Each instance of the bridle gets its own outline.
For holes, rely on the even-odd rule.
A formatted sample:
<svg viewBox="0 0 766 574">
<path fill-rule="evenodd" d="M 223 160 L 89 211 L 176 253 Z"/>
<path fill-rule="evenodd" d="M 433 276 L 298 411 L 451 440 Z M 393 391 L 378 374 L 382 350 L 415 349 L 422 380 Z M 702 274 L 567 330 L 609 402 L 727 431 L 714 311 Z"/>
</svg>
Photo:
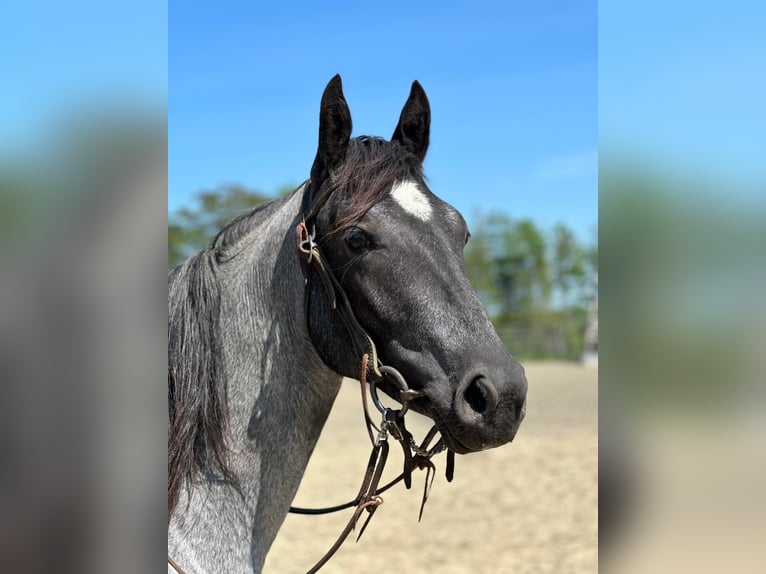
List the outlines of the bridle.
<svg viewBox="0 0 766 574">
<path fill-rule="evenodd" d="M 326 182 L 315 195 L 310 180 L 304 184 L 300 221 L 296 227 L 296 243 L 304 280 L 304 295 L 305 317 L 308 324 L 312 278 L 316 275 L 320 279 L 331 308 L 338 313 L 351 339 L 355 356 L 359 357 L 362 404 L 365 424 L 372 448 L 358 494 L 353 500 L 335 506 L 313 509 L 290 506 L 289 513 L 309 515 L 326 514 L 352 508 L 356 508 L 339 536 L 326 553 L 306 574 L 313 574 L 328 562 L 346 540 L 365 511 L 367 516 L 356 539 L 360 539 L 376 510 L 383 502 L 381 494 L 403 480 L 407 489 L 411 488 L 413 469 L 427 470 L 418 520 L 420 520 L 435 476 L 436 467 L 430 458 L 447 449 L 446 478 L 450 483 L 454 475 L 454 451 L 448 448 L 441 437 L 434 445 L 430 446 L 439 430 L 433 425 L 420 444 L 416 443 L 411 433 L 407 430 L 404 418 L 412 401 L 425 395 L 424 391 L 411 389 L 399 371 L 379 359 L 374 341 L 358 321 L 345 291 L 329 267 L 316 237 L 316 217 L 333 192 L 333 187 Z M 379 486 L 389 451 L 388 437 L 395 439 L 401 446 L 404 458 L 402 473 L 383 486 Z M 399 389 L 400 410 L 388 408 L 381 401 L 378 394 L 378 385 L 385 381 L 392 383 Z M 367 397 L 367 385 L 373 404 L 381 416 L 381 422 L 375 426 L 370 415 Z M 180 574 L 185 572 L 168 556 L 168 563 Z"/>
<path fill-rule="evenodd" d="M 383 363 L 378 356 L 374 341 L 358 321 L 345 291 L 330 268 L 316 239 L 316 217 L 333 192 L 332 186 L 326 182 L 315 198 L 309 180 L 305 185 L 302 206 L 302 217 L 296 228 L 297 247 L 305 282 L 306 321 L 309 321 L 309 303 L 312 276 L 319 275 L 330 305 L 340 316 L 351 338 L 355 354 L 360 360 L 362 402 L 365 422 L 372 449 L 359 492 L 353 500 L 337 506 L 315 509 L 290 507 L 290 513 L 318 515 L 356 507 L 354 512 L 338 538 L 323 557 L 309 570 L 308 574 L 316 572 L 337 552 L 366 510 L 368 515 L 357 537 L 359 541 L 374 513 L 384 500 L 378 496 L 402 480 L 407 489 L 411 488 L 413 468 L 427 471 L 419 517 L 420 521 L 435 474 L 435 467 L 430 458 L 447 449 L 446 479 L 451 482 L 454 474 L 454 453 L 440 438 L 433 447 L 428 448 L 438 432 L 434 425 L 419 445 L 405 426 L 405 416 L 412 401 L 426 395 L 423 391 L 411 389 L 399 371 Z M 400 444 L 404 457 L 402 473 L 386 485 L 378 487 L 387 460 L 389 449 L 388 441 L 389 435 Z M 383 405 L 378 395 L 378 385 L 384 381 L 392 382 L 399 390 L 400 409 L 392 409 Z M 373 423 L 369 412 L 366 388 L 369 383 L 371 400 L 382 417 L 379 427 Z"/>
</svg>

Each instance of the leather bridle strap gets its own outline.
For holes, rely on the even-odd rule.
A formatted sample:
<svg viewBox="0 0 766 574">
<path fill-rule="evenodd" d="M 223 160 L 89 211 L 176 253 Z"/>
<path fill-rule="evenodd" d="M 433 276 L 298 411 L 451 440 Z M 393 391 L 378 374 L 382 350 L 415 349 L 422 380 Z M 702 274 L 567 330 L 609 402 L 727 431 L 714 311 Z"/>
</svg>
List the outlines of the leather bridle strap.
<svg viewBox="0 0 766 574">
<path fill-rule="evenodd" d="M 185 574 L 184 570 L 168 555 L 168 564 L 174 568 L 178 574 Z"/>
<path fill-rule="evenodd" d="M 296 227 L 296 236 L 297 248 L 305 283 L 305 292 L 306 320 L 309 321 L 309 299 L 311 291 L 311 281 L 313 274 L 319 276 L 331 308 L 338 311 L 341 319 L 351 339 L 355 355 L 360 358 L 366 354 L 370 357 L 367 374 L 373 381 L 379 381 L 383 378 L 379 369 L 380 363 L 377 354 L 377 349 L 372 339 L 357 319 L 345 291 L 333 273 L 328 267 L 327 262 L 316 240 L 316 215 L 329 198 L 334 189 L 328 184 L 322 187 L 318 196 L 314 200 L 312 185 L 310 181 L 305 184 L 302 206 L 302 217 Z"/>
<path fill-rule="evenodd" d="M 389 433 L 408 449 L 411 448 L 406 441 L 412 437 L 403 427 L 403 418 L 398 421 L 397 412 L 389 409 L 384 415 L 379 434 L 368 461 L 361 487 L 356 498 L 351 502 L 333 507 L 318 509 L 301 509 L 291 507 L 290 512 L 301 514 L 324 514 L 350 508 L 356 506 L 355 510 L 339 536 L 329 549 L 307 573 L 314 574 L 332 558 L 355 528 L 364 510 L 369 513 L 360 530 L 356 540 L 360 539 L 377 508 L 384 503 L 379 495 L 408 476 L 412 469 L 405 468 L 404 472 L 383 487 L 377 488 L 387 459 L 389 449 L 387 439 Z M 425 450 L 436 433 L 434 426 L 418 449 L 422 451 L 410 459 L 415 467 L 427 470 L 422 500 L 419 512 L 419 522 L 422 517 L 423 510 L 435 475 L 435 467 L 430 458 L 444 449 L 444 443 L 440 440 L 431 450 Z"/>
</svg>

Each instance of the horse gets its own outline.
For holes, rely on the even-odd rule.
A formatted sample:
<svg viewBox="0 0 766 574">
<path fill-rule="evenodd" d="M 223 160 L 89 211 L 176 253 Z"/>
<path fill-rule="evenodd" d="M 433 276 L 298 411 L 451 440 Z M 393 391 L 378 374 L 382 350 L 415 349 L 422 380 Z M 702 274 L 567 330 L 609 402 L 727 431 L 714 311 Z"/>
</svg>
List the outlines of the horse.
<svg viewBox="0 0 766 574">
<path fill-rule="evenodd" d="M 344 376 L 358 379 L 381 374 L 375 365 L 389 364 L 412 389 L 408 406 L 432 419 L 450 453 L 464 454 L 504 445 L 513 439 L 526 412 L 527 382 L 523 368 L 501 342 L 466 274 L 463 252 L 470 234 L 461 213 L 430 191 L 422 171 L 430 136 L 431 107 L 422 86 L 415 80 L 390 140 L 369 136 L 351 137 L 352 123 L 339 74 L 327 84 L 320 102 L 318 147 L 308 180 L 289 195 L 258 206 L 230 221 L 208 246 L 169 272 L 168 359 L 168 535 L 169 571 L 208 572 L 260 572 L 269 549 L 288 511 Z M 390 380 L 380 380 L 380 389 L 395 399 L 403 396 Z M 348 316 L 371 345 L 361 349 Z M 296 244 L 308 246 L 306 259 Z"/>
</svg>

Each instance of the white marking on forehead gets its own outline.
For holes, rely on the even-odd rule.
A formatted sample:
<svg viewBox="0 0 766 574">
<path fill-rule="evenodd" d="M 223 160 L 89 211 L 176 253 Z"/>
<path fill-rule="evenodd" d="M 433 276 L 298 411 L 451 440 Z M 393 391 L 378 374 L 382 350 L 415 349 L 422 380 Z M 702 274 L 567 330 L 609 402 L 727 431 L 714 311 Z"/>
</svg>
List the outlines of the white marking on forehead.
<svg viewBox="0 0 766 574">
<path fill-rule="evenodd" d="M 391 191 L 391 197 L 408 213 L 426 222 L 432 216 L 432 207 L 426 195 L 418 186 L 416 182 L 410 181 L 403 181 L 395 184 Z"/>
</svg>

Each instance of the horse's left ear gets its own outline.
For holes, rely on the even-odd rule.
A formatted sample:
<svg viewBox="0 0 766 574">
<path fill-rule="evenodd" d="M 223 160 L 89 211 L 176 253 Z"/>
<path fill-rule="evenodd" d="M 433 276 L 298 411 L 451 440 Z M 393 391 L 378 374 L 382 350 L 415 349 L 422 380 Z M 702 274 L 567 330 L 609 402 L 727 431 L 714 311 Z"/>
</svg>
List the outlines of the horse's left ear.
<svg viewBox="0 0 766 574">
<path fill-rule="evenodd" d="M 340 75 L 336 75 L 330 81 L 326 87 L 321 100 L 318 151 L 317 158 L 321 159 L 327 169 L 332 170 L 342 163 L 347 150 L 352 129 L 352 124 L 350 112 L 342 91 L 342 84 Z"/>
<path fill-rule="evenodd" d="M 425 157 L 429 143 L 430 123 L 430 105 L 424 90 L 418 81 L 413 81 L 410 94 L 401 113 L 399 121 L 391 140 L 397 141 L 422 161 Z"/>
</svg>

